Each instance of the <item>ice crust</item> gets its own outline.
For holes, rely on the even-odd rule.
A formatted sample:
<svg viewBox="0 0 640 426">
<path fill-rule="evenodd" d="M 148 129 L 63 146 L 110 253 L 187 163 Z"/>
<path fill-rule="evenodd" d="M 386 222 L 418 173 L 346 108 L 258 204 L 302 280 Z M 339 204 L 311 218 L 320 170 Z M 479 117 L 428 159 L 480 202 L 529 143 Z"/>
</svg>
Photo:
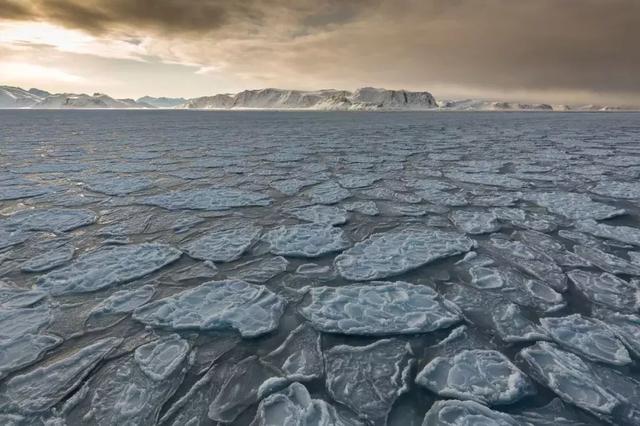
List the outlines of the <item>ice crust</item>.
<svg viewBox="0 0 640 426">
<path fill-rule="evenodd" d="M 452 231 L 424 228 L 408 228 L 373 235 L 364 241 L 357 243 L 351 248 L 335 258 L 335 267 L 344 278 L 355 281 L 373 280 L 396 275 L 419 267 L 435 260 L 464 253 L 472 249 L 474 245 L 473 241 L 462 234 Z"/>
<path fill-rule="evenodd" d="M 211 231 L 181 246 L 181 249 L 192 258 L 203 260 L 209 260 L 215 262 L 230 262 L 238 259 L 257 239 L 262 231 L 261 227 L 252 225 L 247 225 L 216 231 Z"/>
<path fill-rule="evenodd" d="M 354 346 L 340 345 L 325 351 L 326 386 L 329 393 L 334 399 L 355 411 L 360 417 L 371 421 L 380 420 L 384 421 L 397 398 L 408 390 L 409 373 L 412 365 L 410 358 L 411 352 L 408 344 L 399 340 L 388 339 L 379 341 L 367 346 Z"/>
<path fill-rule="evenodd" d="M 563 216 L 569 219 L 579 220 L 588 219 L 602 220 L 626 214 L 625 210 L 602 203 L 593 201 L 588 195 L 579 193 L 561 192 L 548 192 L 544 193 L 529 194 L 525 198 L 545 208 L 552 213 Z"/>
<path fill-rule="evenodd" d="M 509 404 L 515 402 L 524 397 L 535 393 L 535 389 L 530 379 L 504 356 L 499 352 L 491 350 L 465 350 L 452 357 L 437 357 L 429 362 L 416 378 L 417 383 L 444 397 L 466 400 L 467 399 L 489 405 L 498 404 Z"/>
<path fill-rule="evenodd" d="M 282 226 L 269 231 L 264 234 L 262 239 L 269 244 L 271 253 L 282 256 L 311 258 L 320 256 L 329 253 L 343 250 L 351 245 L 349 240 L 342 229 L 322 224 L 299 224 L 301 225 Z"/>
<path fill-rule="evenodd" d="M 59 233 L 70 231 L 77 228 L 93 224 L 97 220 L 97 216 L 93 211 L 84 209 L 80 210 L 54 208 L 52 209 L 46 209 L 28 210 L 16 213 L 1 221 L 0 222 L 0 227 L 11 230 L 28 231 L 47 231 Z"/>
<path fill-rule="evenodd" d="M 422 426 L 509 426 L 523 426 L 516 419 L 507 414 L 492 410 L 486 406 L 473 401 L 443 400 L 434 403 L 426 414 Z"/>
<path fill-rule="evenodd" d="M 212 188 L 208 189 L 196 189 L 180 191 L 176 191 L 165 194 L 151 196 L 141 199 L 142 203 L 156 206 L 171 210 L 179 210 L 183 209 L 196 210 L 208 210 L 213 211 L 226 210 L 238 207 L 261 206 L 267 206 L 272 202 L 268 196 L 258 193 L 234 189 L 222 188 Z"/>
<path fill-rule="evenodd" d="M 36 285 L 41 289 L 49 292 L 53 295 L 60 295 L 90 292 L 120 284 L 145 276 L 177 260 L 181 255 L 180 251 L 167 245 L 154 244 L 132 245 L 107 247 L 81 255 L 68 266 L 58 269 L 38 278 Z"/>
<path fill-rule="evenodd" d="M 342 287 L 319 287 L 311 289 L 311 303 L 301 309 L 302 315 L 306 317 L 316 329 L 325 332 L 356 335 L 383 335 L 424 333 L 451 326 L 462 319 L 458 308 L 438 295 L 433 289 L 424 285 L 415 285 L 399 281 L 397 282 L 376 282 L 369 284 L 352 284 Z"/>
<path fill-rule="evenodd" d="M 356 426 L 364 424 L 356 418 L 345 416 L 337 411 L 335 407 L 323 400 L 312 399 L 307 389 L 301 383 L 292 383 L 289 387 L 266 398 L 260 403 L 256 416 L 250 426 L 280 426 L 284 425 L 293 426 Z"/>
<path fill-rule="evenodd" d="M 348 216 L 347 211 L 339 207 L 322 205 L 313 206 L 296 209 L 290 211 L 291 215 L 301 220 L 320 224 L 333 225 L 338 225 L 346 223 Z"/>
<path fill-rule="evenodd" d="M 143 323 L 156 327 L 168 328 L 176 330 L 227 330 L 232 329 L 236 330 L 244 337 L 253 337 L 270 332 L 278 327 L 279 320 L 284 310 L 286 303 L 283 299 L 264 287 L 250 284 L 243 281 L 231 280 L 211 281 L 169 297 L 145 305 L 135 310 L 133 314 L 133 318 Z"/>
</svg>

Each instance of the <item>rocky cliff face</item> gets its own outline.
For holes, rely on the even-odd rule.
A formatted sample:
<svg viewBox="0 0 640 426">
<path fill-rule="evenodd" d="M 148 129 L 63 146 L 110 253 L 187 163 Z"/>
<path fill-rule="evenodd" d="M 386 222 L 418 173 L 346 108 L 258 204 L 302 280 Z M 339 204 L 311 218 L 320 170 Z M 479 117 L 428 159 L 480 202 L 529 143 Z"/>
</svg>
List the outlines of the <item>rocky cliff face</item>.
<svg viewBox="0 0 640 426">
<path fill-rule="evenodd" d="M 188 108 L 245 109 L 303 109 L 326 110 L 382 110 L 405 109 L 430 109 L 436 107 L 436 101 L 429 92 L 412 92 L 370 88 L 359 89 L 352 93 L 347 91 L 330 89 L 317 91 L 286 90 L 269 88 L 258 90 L 247 90 L 234 95 L 221 95 L 192 99 L 181 107 Z M 224 96 L 224 100 L 220 97 Z"/>
</svg>

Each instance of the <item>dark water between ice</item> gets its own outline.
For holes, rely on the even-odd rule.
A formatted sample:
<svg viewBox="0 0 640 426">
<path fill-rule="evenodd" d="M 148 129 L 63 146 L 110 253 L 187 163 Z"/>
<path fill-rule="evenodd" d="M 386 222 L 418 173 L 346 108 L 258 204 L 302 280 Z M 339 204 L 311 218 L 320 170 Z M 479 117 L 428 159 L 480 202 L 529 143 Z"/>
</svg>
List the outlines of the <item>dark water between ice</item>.
<svg viewBox="0 0 640 426">
<path fill-rule="evenodd" d="M 20 111 L 0 112 L 0 424 L 147 424 L 251 424 L 330 424 L 419 425 L 431 407 L 429 420 L 503 422 L 507 424 L 640 424 L 640 160 L 640 113 L 425 113 L 235 112 L 158 111 Z M 433 403 L 449 399 L 474 400 L 491 408 L 471 403 Z"/>
</svg>

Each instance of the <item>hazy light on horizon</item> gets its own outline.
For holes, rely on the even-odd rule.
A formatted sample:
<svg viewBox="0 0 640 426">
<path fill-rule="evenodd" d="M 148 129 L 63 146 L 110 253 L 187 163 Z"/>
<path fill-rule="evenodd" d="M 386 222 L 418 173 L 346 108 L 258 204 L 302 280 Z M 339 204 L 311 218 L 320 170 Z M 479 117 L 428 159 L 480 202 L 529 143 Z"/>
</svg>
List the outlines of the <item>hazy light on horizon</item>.
<svg viewBox="0 0 640 426">
<path fill-rule="evenodd" d="M 0 84 L 36 87 L 51 91 L 102 91 L 117 97 L 137 97 L 145 95 L 190 97 L 265 87 L 300 89 L 345 88 L 372 86 L 431 91 L 437 98 L 472 97 L 556 103 L 614 103 L 640 106 L 640 0 L 395 0 L 357 0 L 348 2 L 337 0 L 156 0 L 153 8 L 127 0 L 0 0 Z"/>
</svg>

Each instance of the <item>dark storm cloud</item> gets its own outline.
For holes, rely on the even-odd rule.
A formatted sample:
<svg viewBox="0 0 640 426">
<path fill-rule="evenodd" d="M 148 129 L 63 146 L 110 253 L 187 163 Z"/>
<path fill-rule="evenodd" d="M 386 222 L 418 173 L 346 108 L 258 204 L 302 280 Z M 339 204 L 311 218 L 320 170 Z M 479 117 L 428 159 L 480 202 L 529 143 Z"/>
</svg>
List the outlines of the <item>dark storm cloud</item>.
<svg viewBox="0 0 640 426">
<path fill-rule="evenodd" d="M 0 0 L 0 19 L 47 21 L 97 34 L 129 32 L 192 42 L 193 49 L 187 49 L 196 62 L 223 61 L 230 73 L 263 75 L 275 84 L 302 80 L 317 84 L 358 81 L 369 84 L 422 87 L 437 83 L 488 90 L 549 91 L 582 91 L 640 97 L 640 0 L 290 0 L 27 0 L 14 1 Z"/>
</svg>

